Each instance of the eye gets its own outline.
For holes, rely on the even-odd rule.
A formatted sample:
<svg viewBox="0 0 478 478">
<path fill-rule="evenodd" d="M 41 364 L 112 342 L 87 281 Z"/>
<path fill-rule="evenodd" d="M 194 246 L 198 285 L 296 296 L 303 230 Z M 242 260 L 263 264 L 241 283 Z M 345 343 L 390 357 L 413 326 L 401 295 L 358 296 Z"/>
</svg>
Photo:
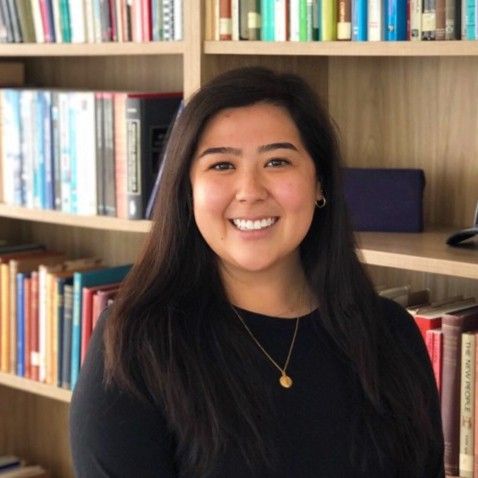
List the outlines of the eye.
<svg viewBox="0 0 478 478">
<path fill-rule="evenodd" d="M 224 171 L 228 170 L 233 169 L 233 167 L 232 163 L 224 161 L 222 162 L 220 162 L 212 164 L 209 169 L 219 171 Z"/>
<path fill-rule="evenodd" d="M 266 164 L 266 167 L 276 168 L 285 166 L 291 163 L 288 160 L 280 158 L 274 158 L 269 160 L 268 160 Z"/>
</svg>

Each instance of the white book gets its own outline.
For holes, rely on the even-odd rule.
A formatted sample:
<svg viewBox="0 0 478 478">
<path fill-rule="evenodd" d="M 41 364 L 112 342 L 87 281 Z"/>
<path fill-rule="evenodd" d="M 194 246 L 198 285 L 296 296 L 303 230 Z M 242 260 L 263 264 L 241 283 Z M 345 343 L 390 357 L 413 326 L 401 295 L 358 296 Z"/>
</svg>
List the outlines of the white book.
<svg viewBox="0 0 478 478">
<path fill-rule="evenodd" d="M 55 38 L 55 43 L 62 43 L 63 41 L 61 26 L 60 1 L 61 0 L 53 0 L 52 2 L 53 14 L 54 28 Z"/>
<path fill-rule="evenodd" d="M 69 0 L 69 13 L 71 32 L 71 39 L 72 43 L 86 43 L 85 13 L 84 4 L 83 0 Z"/>
<path fill-rule="evenodd" d="M 287 41 L 286 32 L 287 19 L 286 6 L 286 0 L 275 0 L 274 17 L 274 41 Z"/>
<path fill-rule="evenodd" d="M 35 36 L 35 43 L 45 43 L 45 38 L 43 28 L 42 17 L 41 15 L 40 4 L 38 0 L 30 0 L 34 26 Z"/>
<path fill-rule="evenodd" d="M 95 0 L 84 0 L 85 24 L 85 29 L 86 41 L 89 43 L 93 43 L 96 41 L 101 41 L 101 33 L 99 40 L 96 39 L 95 32 L 95 21 L 94 8 L 93 4 Z M 101 15 L 97 18 L 101 19 Z M 99 5 L 96 1 L 95 3 Z"/>
<path fill-rule="evenodd" d="M 95 98 L 94 92 L 79 92 L 75 94 L 74 101 L 76 113 L 76 139 L 75 143 L 76 151 L 76 185 L 77 213 L 83 215 L 97 215 L 96 146 Z"/>
<path fill-rule="evenodd" d="M 232 27 L 232 40 L 235 41 L 239 41 L 240 39 L 240 1 L 238 0 L 231 0 Z"/>
<path fill-rule="evenodd" d="M 410 40 L 415 41 L 420 41 L 422 34 L 422 27 L 421 23 L 422 19 L 423 0 L 410 0 Z"/>
<path fill-rule="evenodd" d="M 299 14 L 300 8 L 299 4 L 300 0 L 290 0 L 289 9 L 289 41 L 300 41 L 300 29 Z"/>
<path fill-rule="evenodd" d="M 173 5 L 174 13 L 174 40 L 179 41 L 183 39 L 183 11 L 182 13 L 183 7 L 183 0 L 174 0 L 174 7 Z"/>
<path fill-rule="evenodd" d="M 383 0 L 369 0 L 368 5 L 368 29 L 367 33 L 368 37 L 368 41 L 382 41 L 384 38 L 384 24 L 383 26 L 384 9 Z"/>
<path fill-rule="evenodd" d="M 33 192 L 34 186 L 34 176 L 33 172 L 34 166 L 34 146 L 33 142 L 34 138 L 35 120 L 36 114 L 35 109 L 36 101 L 34 101 L 35 97 L 33 90 L 22 90 L 20 94 L 20 116 L 22 127 L 21 143 L 22 163 L 22 179 L 25 189 L 24 193 L 25 203 L 24 205 L 29 208 L 34 208 Z"/>
<path fill-rule="evenodd" d="M 71 202 L 71 164 L 70 141 L 70 99 L 74 93 L 63 92 L 59 92 L 59 124 L 60 152 L 60 160 L 61 168 L 60 172 L 61 192 L 61 211 L 67 213 L 72 213 Z"/>
</svg>

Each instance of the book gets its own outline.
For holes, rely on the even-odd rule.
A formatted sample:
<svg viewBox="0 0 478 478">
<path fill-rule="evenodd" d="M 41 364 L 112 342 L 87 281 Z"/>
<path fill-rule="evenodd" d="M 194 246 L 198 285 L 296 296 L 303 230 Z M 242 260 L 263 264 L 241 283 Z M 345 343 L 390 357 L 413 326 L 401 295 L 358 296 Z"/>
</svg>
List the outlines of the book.
<svg viewBox="0 0 478 478">
<path fill-rule="evenodd" d="M 459 472 L 461 478 L 473 478 L 474 454 L 474 423 L 475 417 L 474 413 L 475 391 L 474 387 L 475 383 L 475 366 L 476 332 L 464 332 L 462 336 L 461 363 L 461 383 L 460 406 L 460 439 Z"/>
<path fill-rule="evenodd" d="M 81 360 L 81 329 L 82 307 L 82 291 L 83 287 L 113 283 L 122 281 L 132 266 L 130 265 L 119 266 L 83 272 L 75 272 L 73 279 L 73 293 L 74 297 L 73 306 L 73 315 L 71 341 L 71 360 L 70 385 L 73 390 L 78 378 Z"/>
<path fill-rule="evenodd" d="M 442 373 L 443 351 L 443 333 L 441 329 L 433 329 L 427 330 L 426 335 L 426 343 L 429 354 L 431 358 L 432 365 L 435 378 L 439 395 L 441 397 L 442 383 Z"/>
<path fill-rule="evenodd" d="M 443 347 L 443 359 L 442 392 L 441 410 L 445 445 L 445 472 L 450 475 L 458 475 L 459 471 L 460 429 L 461 352 L 462 342 L 462 333 L 478 329 L 478 305 L 456 312 L 442 315 Z"/>
<path fill-rule="evenodd" d="M 129 219 L 144 219 L 147 202 L 151 192 L 152 184 L 152 178 L 156 175 L 159 168 L 160 158 L 168 128 L 176 113 L 182 97 L 181 93 L 140 93 L 136 94 L 132 93 L 127 95 L 126 106 L 127 142 L 127 193 L 128 209 L 127 213 Z"/>
<path fill-rule="evenodd" d="M 93 296 L 92 317 L 92 328 L 94 329 L 99 318 L 101 314 L 106 308 L 109 304 L 109 301 L 114 299 L 118 292 L 119 288 L 115 289 L 105 290 L 100 290 L 96 292 Z"/>
</svg>

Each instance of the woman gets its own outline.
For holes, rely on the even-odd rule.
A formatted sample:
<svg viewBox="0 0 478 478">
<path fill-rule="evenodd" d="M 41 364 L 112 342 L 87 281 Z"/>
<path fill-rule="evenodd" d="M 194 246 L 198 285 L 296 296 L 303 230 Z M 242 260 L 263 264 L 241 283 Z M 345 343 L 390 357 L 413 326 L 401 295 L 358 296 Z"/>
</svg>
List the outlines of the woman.
<svg viewBox="0 0 478 478">
<path fill-rule="evenodd" d="M 187 104 L 169 138 L 151 235 L 112 310 L 103 315 L 97 327 L 71 403 L 71 442 L 76 473 L 80 477 L 387 477 L 443 477 L 443 446 L 436 388 L 427 354 L 414 322 L 397 304 L 379 299 L 357 258 L 340 184 L 338 143 L 331 121 L 310 88 L 295 75 L 278 74 L 262 68 L 246 68 L 225 73 L 204 86 Z"/>
</svg>

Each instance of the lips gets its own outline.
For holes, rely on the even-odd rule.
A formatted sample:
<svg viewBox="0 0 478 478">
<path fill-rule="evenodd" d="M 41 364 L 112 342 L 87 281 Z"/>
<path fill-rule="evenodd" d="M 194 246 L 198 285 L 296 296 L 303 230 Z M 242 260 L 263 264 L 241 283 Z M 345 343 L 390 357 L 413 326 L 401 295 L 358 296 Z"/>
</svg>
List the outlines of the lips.
<svg viewBox="0 0 478 478">
<path fill-rule="evenodd" d="M 256 231 L 268 228 L 275 224 L 279 217 L 266 217 L 264 218 L 254 220 L 250 219 L 232 219 L 231 222 L 236 228 L 242 231 Z"/>
</svg>

